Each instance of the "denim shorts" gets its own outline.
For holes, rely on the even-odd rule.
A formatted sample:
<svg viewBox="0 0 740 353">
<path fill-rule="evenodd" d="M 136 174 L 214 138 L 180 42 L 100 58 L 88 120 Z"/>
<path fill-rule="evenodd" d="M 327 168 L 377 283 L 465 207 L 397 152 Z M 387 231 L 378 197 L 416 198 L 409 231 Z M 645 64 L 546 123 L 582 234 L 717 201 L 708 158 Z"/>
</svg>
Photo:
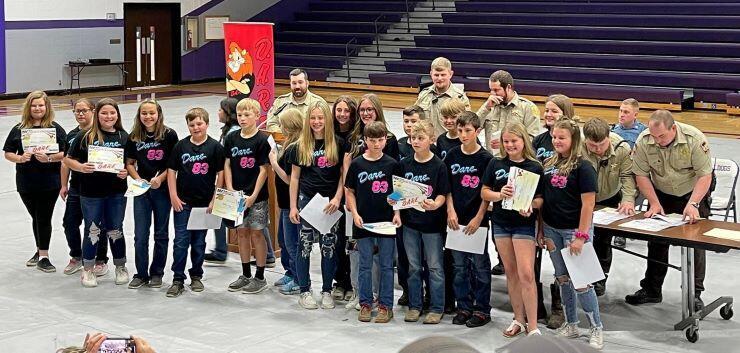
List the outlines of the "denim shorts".
<svg viewBox="0 0 740 353">
<path fill-rule="evenodd" d="M 493 238 L 507 238 L 528 240 L 535 241 L 535 226 L 513 226 L 509 227 L 493 223 Z"/>
<path fill-rule="evenodd" d="M 268 200 L 257 202 L 247 209 L 244 215 L 243 222 L 236 228 L 242 228 L 254 230 L 261 230 L 267 227 L 269 222 L 269 215 Z"/>
</svg>

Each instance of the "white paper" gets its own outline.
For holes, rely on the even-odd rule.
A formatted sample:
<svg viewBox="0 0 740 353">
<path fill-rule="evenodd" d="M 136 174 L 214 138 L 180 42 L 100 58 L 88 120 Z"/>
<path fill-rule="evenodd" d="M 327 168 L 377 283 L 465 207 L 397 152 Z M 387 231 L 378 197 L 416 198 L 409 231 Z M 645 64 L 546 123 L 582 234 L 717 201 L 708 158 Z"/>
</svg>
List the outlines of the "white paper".
<svg viewBox="0 0 740 353">
<path fill-rule="evenodd" d="M 487 241 L 488 229 L 489 228 L 481 227 L 472 235 L 468 235 L 463 232 L 465 227 L 466 226 L 460 225 L 459 230 L 455 231 L 448 227 L 447 230 L 447 237 L 445 245 L 445 248 L 465 252 L 479 254 L 483 254 L 485 249 L 485 245 Z"/>
<path fill-rule="evenodd" d="M 593 216 L 593 224 L 603 225 L 607 225 L 626 218 L 631 216 L 620 213 L 614 208 L 604 208 L 597 211 L 594 211 Z"/>
<path fill-rule="evenodd" d="M 202 207 L 198 208 L 192 208 L 189 217 L 187 226 L 187 230 L 195 230 L 218 229 L 221 227 L 222 218 L 215 215 L 209 214 L 206 207 Z"/>
<path fill-rule="evenodd" d="M 704 233 L 705 236 L 709 236 L 724 239 L 736 241 L 740 241 L 740 231 L 730 230 L 718 228 L 714 228 Z"/>
<path fill-rule="evenodd" d="M 583 288 L 592 283 L 597 282 L 606 278 L 602 270 L 591 241 L 584 244 L 580 254 L 576 256 L 570 254 L 569 246 L 560 250 L 567 269 L 571 282 L 575 288 Z"/>
<path fill-rule="evenodd" d="M 512 185 L 514 196 L 511 198 L 505 198 L 502 202 L 502 209 L 520 211 L 526 211 L 530 208 L 540 177 L 539 175 L 517 167 L 511 167 L 509 171 L 508 180 L 508 184 Z"/>
<path fill-rule="evenodd" d="M 674 214 L 670 214 L 665 216 L 661 215 L 654 215 L 650 218 L 639 219 L 630 221 L 619 225 L 621 227 L 637 229 L 647 231 L 657 232 L 669 228 L 682 225 L 688 223 L 683 219 L 683 215 Z"/>
<path fill-rule="evenodd" d="M 302 218 L 322 234 L 326 234 L 330 232 L 332 228 L 341 217 L 343 213 L 338 210 L 331 214 L 325 214 L 323 211 L 329 203 L 329 197 L 324 197 L 317 193 L 299 213 L 300 217 Z"/>
<path fill-rule="evenodd" d="M 148 181 L 144 180 L 135 180 L 129 176 L 127 179 L 127 190 L 124 196 L 127 197 L 134 197 L 142 195 L 150 189 L 151 185 Z"/>
<path fill-rule="evenodd" d="M 377 222 L 373 223 L 364 223 L 363 226 L 364 229 L 377 234 L 386 235 L 395 235 L 397 229 L 396 225 L 391 222 Z"/>
<path fill-rule="evenodd" d="M 272 135 L 269 135 L 267 140 L 271 148 L 271 151 L 276 151 L 277 153 L 277 146 L 276 142 L 273 137 Z"/>
<path fill-rule="evenodd" d="M 426 211 L 421 207 L 421 203 L 430 195 L 430 187 L 425 184 L 417 182 L 394 175 L 392 176 L 393 190 L 394 192 L 388 196 L 397 201 L 393 206 L 393 210 L 398 210 L 410 208 L 413 208 L 422 212 Z"/>
<path fill-rule="evenodd" d="M 345 212 L 345 227 L 346 231 L 345 234 L 348 239 L 352 239 L 353 235 L 353 225 L 354 223 L 353 218 L 353 214 L 345 207 L 344 206 Z"/>
</svg>

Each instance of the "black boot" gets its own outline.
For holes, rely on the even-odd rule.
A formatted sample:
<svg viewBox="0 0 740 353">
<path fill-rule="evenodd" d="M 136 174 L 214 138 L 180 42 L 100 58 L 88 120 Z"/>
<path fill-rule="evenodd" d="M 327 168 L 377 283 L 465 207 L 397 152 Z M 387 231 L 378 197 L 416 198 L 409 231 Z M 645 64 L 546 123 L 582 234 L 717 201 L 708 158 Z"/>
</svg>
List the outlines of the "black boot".
<svg viewBox="0 0 740 353">
<path fill-rule="evenodd" d="M 545 324 L 547 320 L 547 312 L 544 304 L 543 297 L 543 289 L 541 281 L 536 283 L 538 299 L 537 308 L 537 321 L 543 324 Z"/>
<path fill-rule="evenodd" d="M 549 318 L 548 317 L 547 327 L 551 329 L 557 329 L 562 325 L 565 320 L 564 314 L 562 306 L 559 285 L 556 283 L 551 283 L 550 288 L 552 301 L 551 306 L 551 314 Z"/>
</svg>

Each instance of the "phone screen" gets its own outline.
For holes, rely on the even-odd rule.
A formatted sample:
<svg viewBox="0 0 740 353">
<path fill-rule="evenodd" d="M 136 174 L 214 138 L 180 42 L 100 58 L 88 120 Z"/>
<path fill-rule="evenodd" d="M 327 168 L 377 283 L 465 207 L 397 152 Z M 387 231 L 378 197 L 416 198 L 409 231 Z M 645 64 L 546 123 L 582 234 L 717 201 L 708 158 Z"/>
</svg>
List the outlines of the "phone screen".
<svg viewBox="0 0 740 353">
<path fill-rule="evenodd" d="M 108 338 L 100 345 L 99 353 L 135 353 L 135 349 L 133 343 L 130 339 L 126 338 Z"/>
</svg>

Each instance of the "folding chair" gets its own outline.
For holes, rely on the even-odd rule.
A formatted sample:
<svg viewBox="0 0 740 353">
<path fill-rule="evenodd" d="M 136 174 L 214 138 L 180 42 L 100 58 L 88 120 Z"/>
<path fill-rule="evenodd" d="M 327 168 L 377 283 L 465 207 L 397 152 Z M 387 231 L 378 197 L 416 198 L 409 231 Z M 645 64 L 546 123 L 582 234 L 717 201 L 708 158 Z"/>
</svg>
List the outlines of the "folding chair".
<svg viewBox="0 0 740 353">
<path fill-rule="evenodd" d="M 717 180 L 715 189 L 711 196 L 711 216 L 723 217 L 726 222 L 728 218 L 732 217 L 733 222 L 737 223 L 736 195 L 735 191 L 740 171 L 737 163 L 733 160 L 716 158 L 712 158 L 714 172 Z"/>
</svg>

